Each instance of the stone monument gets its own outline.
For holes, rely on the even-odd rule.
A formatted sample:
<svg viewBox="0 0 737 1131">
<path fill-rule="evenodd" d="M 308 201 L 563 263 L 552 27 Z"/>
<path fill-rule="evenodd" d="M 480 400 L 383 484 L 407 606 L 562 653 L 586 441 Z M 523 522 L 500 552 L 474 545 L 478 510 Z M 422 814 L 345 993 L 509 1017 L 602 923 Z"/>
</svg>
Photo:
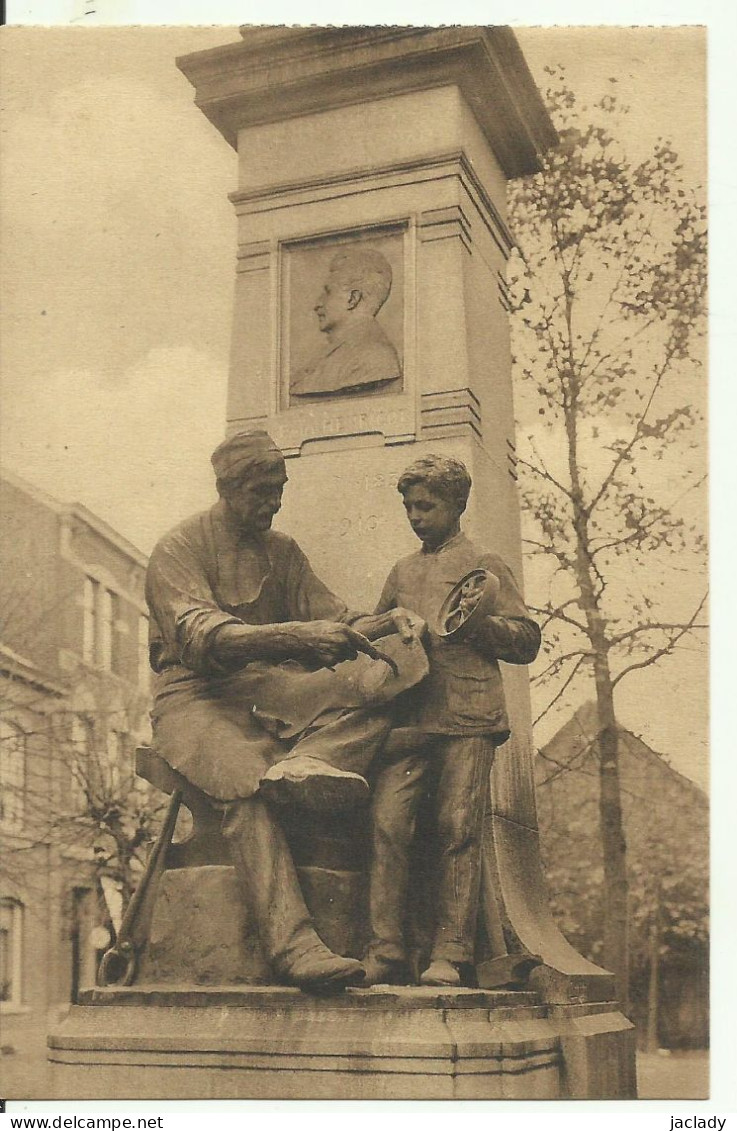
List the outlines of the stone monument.
<svg viewBox="0 0 737 1131">
<path fill-rule="evenodd" d="M 285 454 L 290 483 L 282 514 L 284 527 L 308 553 L 318 575 L 354 607 L 372 609 L 393 561 L 415 548 L 396 494 L 396 480 L 408 464 L 429 452 L 457 458 L 467 466 L 475 483 L 465 529 L 479 544 L 491 544 L 522 578 L 505 266 L 513 242 L 505 222 L 505 182 L 537 170 L 539 155 L 557 139 L 512 32 L 504 28 L 243 28 L 240 42 L 187 56 L 177 63 L 196 90 L 196 104 L 239 154 L 239 187 L 232 195 L 239 226 L 227 431 L 266 430 Z M 541 869 L 533 787 L 530 713 L 526 671 L 504 670 L 513 738 L 497 752 L 485 829 L 483 939 L 478 989 L 374 987 L 320 999 L 273 985 L 244 910 L 203 941 L 195 923 L 213 921 L 234 883 L 211 818 L 194 795 L 142 755 L 140 769 L 193 811 L 199 836 L 169 850 L 165 868 L 152 871 L 144 950 L 132 984 L 92 990 L 49 1041 L 57 1096 L 407 1098 L 631 1098 L 635 1093 L 633 1028 L 618 1009 L 613 976 L 577 955 L 557 929 L 549 912 Z M 325 941 L 347 954 L 359 945 L 361 851 L 347 859 L 345 830 L 318 829 L 296 816 L 292 850 L 307 901 Z M 499 989 L 498 970 L 523 953 L 541 957 L 523 989 Z M 201 868 L 198 903 L 182 911 L 187 869 Z"/>
</svg>

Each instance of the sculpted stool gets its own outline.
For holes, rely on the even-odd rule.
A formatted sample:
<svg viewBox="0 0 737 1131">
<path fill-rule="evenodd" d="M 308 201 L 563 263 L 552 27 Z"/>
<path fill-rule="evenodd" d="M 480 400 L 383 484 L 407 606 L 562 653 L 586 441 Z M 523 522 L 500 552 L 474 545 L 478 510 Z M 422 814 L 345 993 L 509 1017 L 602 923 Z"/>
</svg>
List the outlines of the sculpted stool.
<svg viewBox="0 0 737 1131">
<path fill-rule="evenodd" d="M 98 978 L 100 985 L 185 982 L 200 984 L 267 984 L 275 981 L 259 943 L 257 931 L 236 881 L 226 843 L 220 832 L 220 815 L 204 795 L 149 747 L 140 747 L 136 754 L 136 773 L 172 798 L 161 833 L 151 852 L 143 878 L 125 916 L 118 940 L 103 958 Z M 365 935 L 364 889 L 366 812 L 360 809 L 333 815 L 313 814 L 295 807 L 282 807 L 280 814 L 308 908 L 321 937 L 334 952 L 360 957 Z M 191 814 L 191 827 L 180 840 L 173 839 L 181 805 Z"/>
</svg>

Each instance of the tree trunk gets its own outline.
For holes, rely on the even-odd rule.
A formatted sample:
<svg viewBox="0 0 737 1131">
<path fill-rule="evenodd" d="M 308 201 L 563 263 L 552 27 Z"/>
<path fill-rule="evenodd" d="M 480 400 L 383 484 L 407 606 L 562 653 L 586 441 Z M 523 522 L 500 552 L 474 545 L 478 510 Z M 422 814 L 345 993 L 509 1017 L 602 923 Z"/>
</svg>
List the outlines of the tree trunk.
<svg viewBox="0 0 737 1131">
<path fill-rule="evenodd" d="M 626 864 L 626 846 L 623 826 L 619 770 L 619 736 L 614 707 L 614 688 L 609 663 L 609 644 L 605 619 L 600 608 L 601 589 L 597 594 L 597 572 L 592 555 L 589 528 L 589 513 L 585 506 L 578 451 L 578 428 L 581 409 L 579 401 L 581 382 L 576 370 L 572 314 L 573 294 L 570 278 L 566 275 L 564 279 L 569 377 L 564 403 L 573 524 L 576 553 L 576 579 L 579 589 L 579 604 L 585 616 L 593 663 L 596 690 L 600 781 L 599 810 L 605 893 L 604 962 L 617 978 L 619 999 L 624 1010 L 628 1009 L 629 989 L 628 935 L 628 886 Z"/>
<path fill-rule="evenodd" d="M 619 770 L 619 736 L 613 704 L 613 689 L 606 656 L 596 655 L 594 663 L 596 676 L 597 708 L 599 729 L 598 740 L 600 763 L 600 785 L 599 808 L 605 891 L 604 951 L 605 963 L 617 975 L 619 998 L 626 1012 L 629 1000 L 628 907 L 628 885 L 626 865 L 626 842 L 624 833 Z"/>
<path fill-rule="evenodd" d="M 606 624 L 599 609 L 591 571 L 586 516 L 580 511 L 576 514 L 577 556 L 577 578 L 580 590 L 580 603 L 586 617 L 592 654 L 596 693 L 597 717 L 597 739 L 599 758 L 599 822 L 604 874 L 604 963 L 617 977 L 619 999 L 626 1013 L 629 1002 L 628 885 L 619 765 L 619 736 L 614 705 L 614 688 L 609 663 L 609 644 L 606 632 Z"/>
<path fill-rule="evenodd" d="M 619 766 L 619 736 L 614 705 L 614 688 L 609 663 L 609 643 L 606 631 L 606 623 L 600 611 L 592 574 L 587 518 L 582 508 L 577 506 L 574 522 L 577 546 L 577 562 L 576 571 L 580 592 L 580 603 L 586 617 L 591 648 L 596 691 L 597 719 L 597 739 L 599 758 L 599 822 L 604 874 L 604 963 L 617 977 L 619 999 L 626 1013 L 629 1002 L 628 886 Z M 575 488 L 579 492 L 578 481 L 575 477 Z"/>
<path fill-rule="evenodd" d="M 647 1013 L 646 1046 L 647 1051 L 654 1052 L 659 1048 L 659 1041 L 658 1028 L 659 1022 L 658 1009 L 659 979 L 659 949 L 660 945 L 659 932 L 659 907 L 656 903 L 650 925 L 649 940 L 648 1008 Z"/>
</svg>

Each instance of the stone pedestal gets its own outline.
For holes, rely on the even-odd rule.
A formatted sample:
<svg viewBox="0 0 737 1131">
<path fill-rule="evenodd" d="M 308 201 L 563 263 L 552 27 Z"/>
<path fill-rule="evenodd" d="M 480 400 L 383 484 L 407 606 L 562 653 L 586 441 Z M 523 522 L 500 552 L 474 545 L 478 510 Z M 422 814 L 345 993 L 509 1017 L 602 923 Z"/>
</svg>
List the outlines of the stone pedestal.
<svg viewBox="0 0 737 1131">
<path fill-rule="evenodd" d="M 220 865 L 165 870 L 159 880 L 146 944 L 142 952 L 136 977 L 136 984 L 220 985 L 239 984 L 268 984 L 272 979 L 271 969 L 260 945 L 257 928 L 246 905 L 233 868 Z M 360 957 L 365 947 L 365 912 L 364 885 L 356 872 L 318 867 L 298 867 L 299 881 L 320 937 L 335 953 Z"/>
<path fill-rule="evenodd" d="M 159 988 L 88 991 L 60 1031 L 49 1038 L 54 1098 L 93 1099 L 251 1098 L 256 1099 L 487 1099 L 632 1098 L 635 1093 L 633 1028 L 608 1004 L 580 1018 L 575 1007 L 559 1008 L 554 1015 L 534 994 L 390 987 L 348 991 L 337 998 L 313 999 L 292 989 L 241 986 L 225 989 Z"/>
</svg>

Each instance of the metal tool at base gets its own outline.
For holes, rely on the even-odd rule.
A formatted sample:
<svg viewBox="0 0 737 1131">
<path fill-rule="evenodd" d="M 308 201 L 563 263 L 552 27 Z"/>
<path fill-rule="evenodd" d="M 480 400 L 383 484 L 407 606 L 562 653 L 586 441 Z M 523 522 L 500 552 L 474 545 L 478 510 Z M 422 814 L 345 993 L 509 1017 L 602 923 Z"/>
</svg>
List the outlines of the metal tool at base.
<svg viewBox="0 0 737 1131">
<path fill-rule="evenodd" d="M 147 939 L 148 928 L 157 878 L 164 869 L 167 850 L 171 843 L 182 799 L 182 791 L 176 790 L 172 795 L 161 831 L 151 851 L 141 880 L 128 905 L 115 942 L 104 954 L 98 970 L 97 981 L 100 986 L 118 985 L 130 986 L 135 978 L 139 953 Z"/>
</svg>

